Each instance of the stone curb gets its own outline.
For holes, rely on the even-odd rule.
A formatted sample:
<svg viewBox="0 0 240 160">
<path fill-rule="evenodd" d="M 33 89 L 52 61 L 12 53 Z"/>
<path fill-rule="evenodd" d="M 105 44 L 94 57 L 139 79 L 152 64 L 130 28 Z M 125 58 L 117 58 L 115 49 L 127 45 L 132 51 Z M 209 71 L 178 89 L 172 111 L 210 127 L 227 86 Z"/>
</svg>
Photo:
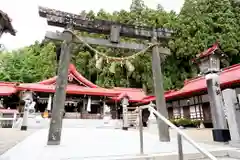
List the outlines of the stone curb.
<svg viewBox="0 0 240 160">
<path fill-rule="evenodd" d="M 176 153 L 164 153 L 162 154 L 155 154 L 137 155 L 125 155 L 119 156 L 101 157 L 84 157 L 85 160 L 124 160 L 164 160 L 178 160 L 178 154 Z M 220 158 L 229 157 L 233 158 L 240 159 L 240 150 L 220 150 L 216 151 L 211 151 L 210 153 L 214 155 L 215 157 Z M 184 156 L 184 160 L 202 160 L 207 158 L 207 157 L 200 153 L 185 153 Z M 74 158 L 72 159 L 74 160 Z"/>
</svg>

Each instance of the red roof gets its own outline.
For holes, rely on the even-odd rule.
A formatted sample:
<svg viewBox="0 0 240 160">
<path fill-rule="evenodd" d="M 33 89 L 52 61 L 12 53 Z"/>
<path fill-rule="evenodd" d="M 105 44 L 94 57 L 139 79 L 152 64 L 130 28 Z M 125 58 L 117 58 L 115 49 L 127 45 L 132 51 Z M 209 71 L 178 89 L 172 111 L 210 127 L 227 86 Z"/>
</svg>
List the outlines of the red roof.
<svg viewBox="0 0 240 160">
<path fill-rule="evenodd" d="M 128 100 L 134 102 L 138 102 L 140 101 L 146 96 L 143 90 L 141 89 L 133 88 L 129 88 L 114 87 L 114 88 L 109 90 L 113 91 L 112 90 L 120 94 L 117 94 L 119 95 L 115 97 L 113 94 L 111 98 L 112 99 L 117 101 L 120 100 L 125 96 L 126 96 L 130 99 Z M 75 66 L 72 63 L 69 67 L 69 77 L 73 77 L 76 80 L 81 84 L 82 84 L 87 87 L 92 88 L 102 88 L 94 84 L 85 78 L 77 71 Z M 54 77 L 40 82 L 38 83 L 40 84 L 51 85 L 56 83 L 57 76 Z"/>
<path fill-rule="evenodd" d="M 194 79 L 186 80 L 183 88 L 179 90 L 166 93 L 165 94 L 166 101 L 177 97 L 181 97 L 188 96 L 195 93 L 203 91 L 207 91 L 207 87 L 205 77 L 201 76 Z M 223 70 L 220 74 L 220 83 L 221 87 L 225 87 L 229 85 L 236 84 L 240 84 L 240 64 L 237 64 L 224 69 Z M 142 100 L 143 103 L 145 103 L 156 100 L 155 99 L 154 95 L 153 97 L 147 97 Z"/>
<path fill-rule="evenodd" d="M 73 94 L 88 95 L 92 95 L 113 96 L 118 96 L 120 93 L 116 91 L 111 89 L 99 88 L 90 88 L 77 85 L 69 84 L 67 87 L 66 92 L 69 94 Z M 46 85 L 47 84 L 31 83 L 24 83 L 26 84 L 21 84 L 18 86 L 15 87 L 19 90 L 28 90 L 26 89 L 37 92 L 42 92 L 53 93 L 55 92 L 55 88 L 56 86 L 52 84 Z"/>
<path fill-rule="evenodd" d="M 138 102 L 142 100 L 146 96 L 143 90 L 142 89 L 132 88 L 124 88 L 116 87 L 112 89 L 105 89 L 98 86 L 94 84 L 85 78 L 77 71 L 75 66 L 72 64 L 70 64 L 69 69 L 68 78 L 76 80 L 78 82 L 84 86 L 73 84 L 68 84 L 67 89 L 67 93 L 70 94 L 79 94 L 94 95 L 98 95 L 111 97 L 112 100 L 120 100 L 125 96 L 129 97 L 129 101 L 136 102 Z M 12 83 L 4 82 L 0 83 L 0 87 L 2 83 L 3 86 L 11 86 L 15 87 L 16 86 L 16 90 L 26 90 L 26 89 L 38 92 L 48 92 L 52 93 L 55 92 L 55 88 L 57 77 L 57 76 L 50 78 L 37 83 L 21 84 L 17 85 L 15 84 L 17 83 Z"/>
<path fill-rule="evenodd" d="M 214 50 L 215 52 L 218 48 L 219 49 L 218 43 L 215 43 L 212 47 L 203 52 L 198 55 L 197 56 L 198 59 L 201 58 L 208 56 L 214 53 Z"/>
<path fill-rule="evenodd" d="M 18 83 L 15 82 L 0 82 L 0 86 L 14 86 Z"/>
<path fill-rule="evenodd" d="M 0 96 L 9 96 L 17 92 L 17 90 L 14 86 L 8 85 L 4 86 L 3 84 L 0 84 Z"/>
<path fill-rule="evenodd" d="M 93 83 L 92 82 L 88 80 L 84 77 L 77 71 L 75 66 L 72 64 L 70 64 L 69 69 L 69 71 L 68 76 L 69 76 L 75 79 L 80 83 L 86 86 L 87 87 L 94 88 L 98 88 L 98 86 Z M 38 83 L 43 84 L 55 84 L 56 82 L 57 76 L 51 78 L 50 79 L 44 80 Z"/>
<path fill-rule="evenodd" d="M 147 97 L 146 96 L 145 92 L 141 89 L 133 88 L 126 88 L 117 87 L 113 88 L 113 89 L 121 93 L 118 97 L 114 97 L 111 99 L 118 101 L 125 97 L 128 97 L 129 101 L 132 102 L 140 102 L 143 98 Z"/>
</svg>

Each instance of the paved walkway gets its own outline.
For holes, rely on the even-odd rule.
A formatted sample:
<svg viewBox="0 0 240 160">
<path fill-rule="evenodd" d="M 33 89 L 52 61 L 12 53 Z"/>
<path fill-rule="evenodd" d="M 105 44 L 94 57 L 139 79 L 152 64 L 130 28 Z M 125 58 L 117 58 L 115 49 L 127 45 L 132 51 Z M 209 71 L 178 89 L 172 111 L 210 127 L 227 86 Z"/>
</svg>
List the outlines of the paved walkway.
<svg viewBox="0 0 240 160">
<path fill-rule="evenodd" d="M 183 131 L 194 140 L 197 142 L 211 143 L 218 144 L 224 144 L 222 143 L 217 143 L 213 141 L 212 134 L 212 129 L 208 128 L 210 129 L 202 129 L 192 128 L 188 128 L 186 129 L 182 129 L 182 131 Z M 145 128 L 145 132 L 152 133 L 150 134 L 158 135 L 158 129 L 156 124 L 152 124 L 147 128 Z M 171 137 L 175 137 L 177 136 L 177 132 L 175 130 L 171 129 L 170 128 L 170 133 Z"/>
<path fill-rule="evenodd" d="M 20 129 L 4 128 L 0 128 L 0 155 L 7 151 L 7 150 L 11 148 L 17 144 L 30 135 L 34 132 L 34 130 L 22 131 L 18 130 Z"/>
<path fill-rule="evenodd" d="M 43 129 L 36 132 L 31 135 L 23 141 L 1 156 L 0 160 L 17 160 L 21 159 L 28 160 L 76 160 L 85 159 L 106 160 L 108 156 L 133 155 L 139 154 L 139 135 L 138 131 L 134 130 L 130 131 L 124 131 L 119 129 L 89 128 L 64 128 L 62 134 L 62 138 L 61 145 L 57 146 L 46 146 L 48 131 L 47 129 Z M 159 142 L 157 135 L 149 133 L 144 133 L 144 152 L 147 154 L 154 154 L 158 153 L 167 154 L 177 153 L 177 142 L 176 137 L 172 138 L 171 142 Z M 233 149 L 226 146 L 219 146 L 200 143 L 200 145 L 210 151 L 225 151 L 231 149 Z M 198 151 L 185 141 L 183 143 L 184 149 L 184 153 L 198 153 Z"/>
<path fill-rule="evenodd" d="M 120 129 L 114 129 L 114 127 L 104 125 L 103 121 L 99 120 L 64 120 L 63 124 L 62 141 L 61 146 L 46 146 L 47 140 L 49 121 L 43 119 L 40 123 L 36 123 L 33 119 L 29 121 L 29 128 L 33 128 L 35 129 L 30 129 L 26 132 L 23 132 L 18 129 L 0 129 L 1 153 L 18 143 L 16 146 L 9 150 L 0 157 L 0 160 L 17 160 L 21 159 L 28 160 L 76 160 L 89 158 L 97 160 L 106 160 L 108 156 L 131 155 L 139 154 L 139 132 L 135 128 L 128 131 L 124 131 Z M 144 151 L 148 154 L 161 153 L 168 154 L 177 152 L 177 146 L 176 133 L 171 129 L 171 142 L 159 142 L 157 134 L 157 127 L 154 123 L 144 130 Z M 219 151 L 233 149 L 226 145 L 214 145 L 212 138 L 210 129 L 203 129 L 199 130 L 195 129 L 186 129 L 185 132 L 195 140 L 199 142 L 200 145 L 210 151 Z M 184 141 L 183 144 L 185 153 L 200 153 L 188 143 Z M 24 141 L 20 142 L 23 138 L 27 138 Z"/>
</svg>

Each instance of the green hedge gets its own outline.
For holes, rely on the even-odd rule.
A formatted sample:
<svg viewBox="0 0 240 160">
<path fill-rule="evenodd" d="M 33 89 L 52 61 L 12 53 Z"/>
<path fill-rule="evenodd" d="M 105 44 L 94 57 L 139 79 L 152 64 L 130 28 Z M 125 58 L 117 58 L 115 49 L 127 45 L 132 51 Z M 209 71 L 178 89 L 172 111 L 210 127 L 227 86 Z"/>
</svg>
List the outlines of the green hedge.
<svg viewBox="0 0 240 160">
<path fill-rule="evenodd" d="M 201 120 L 193 120 L 185 118 L 181 118 L 179 119 L 172 119 L 170 120 L 173 124 L 177 126 L 190 127 L 199 127 L 201 122 Z"/>
</svg>

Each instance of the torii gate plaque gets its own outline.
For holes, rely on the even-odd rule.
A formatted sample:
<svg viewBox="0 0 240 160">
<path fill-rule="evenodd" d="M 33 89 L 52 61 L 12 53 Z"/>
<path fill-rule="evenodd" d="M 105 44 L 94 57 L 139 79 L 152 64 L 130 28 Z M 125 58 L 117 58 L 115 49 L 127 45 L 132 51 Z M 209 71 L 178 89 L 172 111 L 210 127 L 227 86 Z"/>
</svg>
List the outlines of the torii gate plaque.
<svg viewBox="0 0 240 160">
<path fill-rule="evenodd" d="M 110 35 L 109 40 L 104 39 L 100 39 L 85 37 L 80 38 L 89 44 L 102 45 L 109 47 L 120 48 L 132 49 L 137 50 L 141 50 L 147 47 L 143 44 L 130 43 L 126 43 L 120 42 L 120 35 L 126 37 L 147 40 L 151 40 L 152 43 L 156 43 L 158 40 L 165 41 L 171 37 L 171 31 L 166 29 L 153 29 L 149 27 L 144 27 L 128 25 L 110 21 L 102 20 L 90 20 L 85 18 L 80 15 L 64 12 L 57 10 L 39 7 L 39 15 L 47 19 L 48 25 L 60 27 L 64 27 L 66 29 L 62 34 L 58 34 L 53 32 L 46 32 L 46 38 L 54 40 L 58 40 L 63 41 L 61 48 L 61 53 L 58 71 L 58 75 L 55 95 L 53 105 L 53 109 L 51 122 L 49 132 L 48 141 L 48 145 L 59 145 L 61 140 L 62 120 L 62 116 L 64 107 L 64 103 L 66 95 L 65 91 L 67 83 L 67 76 L 68 68 L 70 61 L 70 53 L 71 43 L 80 43 L 79 39 L 73 36 L 72 32 L 68 31 L 73 29 L 81 32 L 96 33 Z M 161 61 L 159 53 L 164 54 L 170 54 L 170 52 L 167 48 L 159 47 L 155 44 L 152 49 L 152 68 L 156 99 L 157 110 L 166 117 L 168 117 L 165 100 L 164 94 L 162 73 L 161 70 Z M 170 141 L 169 130 L 168 126 L 162 121 L 158 119 L 159 137 L 159 141 Z"/>
</svg>

